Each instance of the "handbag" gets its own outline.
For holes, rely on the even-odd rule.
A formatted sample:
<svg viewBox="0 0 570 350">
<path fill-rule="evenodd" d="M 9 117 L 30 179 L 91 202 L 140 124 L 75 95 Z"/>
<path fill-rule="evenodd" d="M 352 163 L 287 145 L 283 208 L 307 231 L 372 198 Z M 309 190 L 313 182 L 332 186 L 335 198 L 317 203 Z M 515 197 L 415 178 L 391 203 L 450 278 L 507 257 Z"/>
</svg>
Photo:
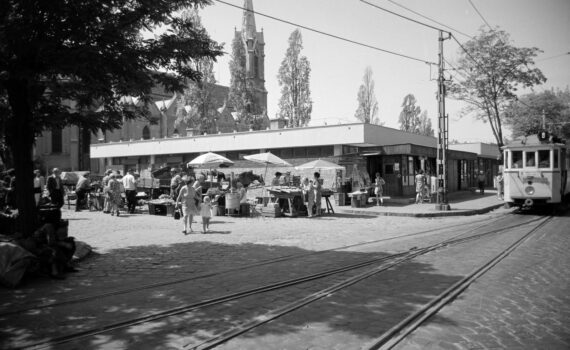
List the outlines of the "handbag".
<svg viewBox="0 0 570 350">
<path fill-rule="evenodd" d="M 181 214 L 180 209 L 175 209 L 173 216 L 175 220 L 179 220 L 181 218 Z"/>
</svg>

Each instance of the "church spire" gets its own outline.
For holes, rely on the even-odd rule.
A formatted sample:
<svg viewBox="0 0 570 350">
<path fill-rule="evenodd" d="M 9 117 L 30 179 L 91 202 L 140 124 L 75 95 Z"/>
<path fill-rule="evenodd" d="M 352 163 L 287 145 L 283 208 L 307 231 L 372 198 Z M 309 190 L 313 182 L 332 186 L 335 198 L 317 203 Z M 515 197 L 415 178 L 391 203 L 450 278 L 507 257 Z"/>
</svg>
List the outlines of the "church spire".
<svg viewBox="0 0 570 350">
<path fill-rule="evenodd" d="M 244 0 L 244 9 L 242 29 L 242 33 L 245 37 L 245 40 L 250 39 L 254 39 L 256 36 L 256 28 L 254 15 L 253 10 L 253 4 L 252 0 Z"/>
</svg>

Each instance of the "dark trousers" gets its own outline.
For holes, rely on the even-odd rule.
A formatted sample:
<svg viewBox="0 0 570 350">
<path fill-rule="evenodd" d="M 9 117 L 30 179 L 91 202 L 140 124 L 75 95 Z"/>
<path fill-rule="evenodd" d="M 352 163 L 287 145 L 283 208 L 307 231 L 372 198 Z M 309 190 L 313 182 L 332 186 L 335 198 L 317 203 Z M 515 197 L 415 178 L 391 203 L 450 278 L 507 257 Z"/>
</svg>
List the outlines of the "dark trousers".
<svg viewBox="0 0 570 350">
<path fill-rule="evenodd" d="M 86 193 L 88 193 L 84 190 L 76 190 L 76 197 L 77 195 L 76 204 L 76 209 L 74 210 L 78 211 L 83 208 L 85 208 L 86 202 Z"/>
<path fill-rule="evenodd" d="M 136 190 L 126 190 L 126 197 L 128 212 L 131 213 L 135 213 L 136 203 Z"/>
<path fill-rule="evenodd" d="M 485 184 L 484 182 L 478 182 L 478 186 L 480 191 L 480 194 L 484 194 L 484 190 Z"/>
</svg>

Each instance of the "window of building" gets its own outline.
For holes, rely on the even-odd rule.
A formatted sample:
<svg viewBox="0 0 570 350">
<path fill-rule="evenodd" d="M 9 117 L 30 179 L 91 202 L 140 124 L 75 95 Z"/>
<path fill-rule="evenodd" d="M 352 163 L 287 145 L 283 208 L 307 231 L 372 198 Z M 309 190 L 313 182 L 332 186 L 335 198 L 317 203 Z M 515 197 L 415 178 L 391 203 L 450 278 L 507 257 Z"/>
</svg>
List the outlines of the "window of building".
<svg viewBox="0 0 570 350">
<path fill-rule="evenodd" d="M 539 164 L 539 168 L 550 168 L 550 150 L 539 150 L 538 153 Z"/>
<path fill-rule="evenodd" d="M 62 129 L 53 129 L 51 133 L 51 135 L 52 153 L 62 153 L 62 143 L 63 145 L 62 136 Z"/>
<path fill-rule="evenodd" d="M 148 126 L 145 126 L 142 131 L 142 139 L 147 140 L 151 138 L 150 134 L 150 130 Z"/>
<path fill-rule="evenodd" d="M 296 147 L 298 148 L 294 148 L 293 153 L 294 153 L 294 157 L 299 158 L 303 158 L 307 156 L 307 153 L 305 148 L 303 147 Z"/>
<path fill-rule="evenodd" d="M 281 157 L 284 158 L 291 158 L 293 157 L 293 153 L 292 149 L 288 148 L 290 149 L 282 149 L 281 152 Z"/>
<path fill-rule="evenodd" d="M 321 147 L 309 147 L 306 149 L 306 153 L 307 157 L 321 157 Z"/>
<path fill-rule="evenodd" d="M 559 151 L 557 150 L 553 150 L 553 166 L 554 168 L 558 168 L 559 166 Z"/>
<path fill-rule="evenodd" d="M 257 78 L 260 76 L 259 71 L 259 58 L 256 54 L 254 57 L 254 77 Z"/>
</svg>

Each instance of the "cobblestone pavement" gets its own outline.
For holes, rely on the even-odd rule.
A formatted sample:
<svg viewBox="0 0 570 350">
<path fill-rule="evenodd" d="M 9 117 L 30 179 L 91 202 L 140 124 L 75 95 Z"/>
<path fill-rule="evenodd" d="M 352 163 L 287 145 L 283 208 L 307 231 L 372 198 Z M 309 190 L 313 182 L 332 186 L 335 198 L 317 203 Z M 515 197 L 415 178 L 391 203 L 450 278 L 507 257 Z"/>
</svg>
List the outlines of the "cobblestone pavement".
<svg viewBox="0 0 570 350">
<path fill-rule="evenodd" d="M 535 236 L 501 263 L 479 279 L 453 303 L 443 309 L 425 325 L 417 330 L 396 348 L 400 349 L 538 349 L 561 350 L 570 349 L 570 275 L 568 271 L 570 264 L 570 236 L 568 228 L 570 224 L 570 216 L 557 218 L 537 236 Z"/>
<path fill-rule="evenodd" d="M 81 272 L 69 276 L 66 281 L 39 280 L 31 281 L 15 291 L 0 290 L 0 311 L 43 302 L 62 300 L 187 277 L 191 279 L 202 274 L 218 272 L 270 259 L 394 237 L 421 231 L 454 226 L 449 232 L 460 228 L 485 224 L 510 212 L 500 209 L 488 214 L 469 217 L 443 218 L 410 218 L 337 215 L 312 219 L 302 218 L 247 218 L 213 217 L 212 233 L 183 236 L 180 224 L 170 217 L 158 217 L 138 214 L 129 216 L 113 217 L 97 212 L 64 212 L 64 217 L 69 218 L 71 234 L 93 246 L 97 252 L 80 264 Z M 122 314 L 134 314 L 143 310 L 154 310 L 245 287 L 256 279 L 234 273 L 225 278 L 214 280 L 202 279 L 180 284 L 175 287 L 159 288 L 149 295 L 134 297 L 130 294 L 115 297 L 109 302 L 102 300 L 79 311 L 75 309 L 63 309 L 60 314 L 48 308 L 38 313 L 36 323 L 27 327 L 9 329 L 6 325 L 13 317 L 0 317 L 0 339 L 8 333 L 12 345 L 37 339 L 39 327 L 52 328 L 52 335 L 62 332 L 59 327 L 68 326 L 70 331 L 84 328 L 72 327 L 75 321 L 96 324 L 96 321 L 115 320 L 119 308 Z M 434 237 L 432 232 L 403 239 L 383 242 L 379 250 L 354 248 L 327 256 L 330 264 L 341 263 L 364 253 L 387 253 L 424 245 Z M 129 341 L 114 341 L 103 335 L 88 343 L 93 348 L 131 348 L 130 344 L 147 344 L 147 339 L 135 334 L 146 333 L 156 342 L 150 348 L 178 348 L 167 346 L 159 347 L 161 337 L 152 337 L 155 326 L 164 328 L 164 324 L 152 323 L 132 330 L 122 338 Z M 186 331 L 187 325 L 198 320 L 219 326 L 205 327 L 211 331 L 222 331 L 220 318 L 237 319 L 239 315 L 228 315 L 222 305 L 218 310 L 209 310 L 208 314 L 194 313 L 169 320 L 171 337 Z M 266 278 L 267 283 L 274 277 L 287 275 L 287 269 L 275 270 L 269 265 L 257 268 L 260 273 L 251 272 L 251 276 Z M 343 326 L 347 321 L 338 317 L 323 323 L 322 327 L 332 327 L 337 333 L 329 338 L 332 343 L 342 332 Z M 298 331 L 287 334 L 291 341 L 277 349 L 297 349 L 303 343 L 294 339 L 303 339 Z M 358 317 L 359 307 L 353 308 L 346 306 L 346 314 Z M 270 349 L 261 342 L 252 349 Z M 406 274 L 402 272 L 391 277 L 399 280 Z M 397 296 L 396 290 L 386 292 Z M 243 305 L 256 305 L 255 301 Z M 199 222 L 193 225 L 196 230 L 199 226 Z"/>
</svg>

